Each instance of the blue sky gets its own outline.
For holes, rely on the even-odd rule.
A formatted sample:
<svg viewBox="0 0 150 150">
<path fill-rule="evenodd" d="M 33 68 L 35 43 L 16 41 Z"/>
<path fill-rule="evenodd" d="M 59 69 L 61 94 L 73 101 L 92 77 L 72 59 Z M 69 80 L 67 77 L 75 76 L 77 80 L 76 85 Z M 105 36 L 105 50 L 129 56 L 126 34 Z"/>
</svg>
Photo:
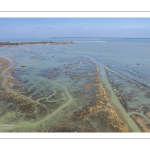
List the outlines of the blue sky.
<svg viewBox="0 0 150 150">
<path fill-rule="evenodd" d="M 136 37 L 140 38 L 141 37 L 150 38 L 150 18 L 0 18 L 0 38 L 36 38 L 57 37 Z"/>
</svg>

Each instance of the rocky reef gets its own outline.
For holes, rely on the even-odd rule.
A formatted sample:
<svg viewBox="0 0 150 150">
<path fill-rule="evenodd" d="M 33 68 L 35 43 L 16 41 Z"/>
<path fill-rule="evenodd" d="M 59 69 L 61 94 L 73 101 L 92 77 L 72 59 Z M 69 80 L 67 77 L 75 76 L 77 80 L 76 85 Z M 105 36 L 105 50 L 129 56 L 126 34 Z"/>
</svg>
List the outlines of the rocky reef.
<svg viewBox="0 0 150 150">
<path fill-rule="evenodd" d="M 113 69 L 110 67 L 105 67 L 108 80 L 109 81 L 111 85 L 113 90 L 118 98 L 118 99 L 129 115 L 135 122 L 138 126 L 142 132 L 149 132 L 150 130 L 150 107 L 149 102 L 150 92 L 150 88 L 146 82 L 148 83 L 148 78 L 130 70 L 118 67 L 114 67 Z"/>
<path fill-rule="evenodd" d="M 35 81 L 33 79 L 20 79 L 21 75 L 28 74 L 32 72 L 26 67 L 22 69 L 22 68 L 11 69 L 7 70 L 6 75 L 7 79 L 5 83 L 4 82 L 5 86 L 1 85 L 0 100 L 1 106 L 6 109 L 1 109 L 0 114 L 1 117 L 5 118 L 4 123 L 14 123 L 17 125 L 12 129 L 8 131 L 13 132 L 19 132 L 23 131 L 32 132 L 128 132 L 129 130 L 127 125 L 122 121 L 110 100 L 106 90 L 101 80 L 99 71 L 99 67 L 88 59 L 78 58 L 71 65 L 69 60 L 64 60 L 67 65 L 63 65 L 59 67 L 48 70 L 40 70 L 38 74 L 36 72 L 37 80 L 44 79 L 38 83 L 43 82 L 45 87 L 41 88 L 34 85 Z M 1 70 L 1 74 L 10 64 L 6 59 L 2 58 L 0 60 Z M 2 77 L 1 82 L 2 84 L 3 79 Z M 12 117 L 7 117 L 8 115 Z"/>
<path fill-rule="evenodd" d="M 131 115 L 131 117 L 137 124 L 142 131 L 143 132 L 150 132 L 150 123 L 144 118 L 139 115 L 134 114 L 136 115 Z"/>
</svg>

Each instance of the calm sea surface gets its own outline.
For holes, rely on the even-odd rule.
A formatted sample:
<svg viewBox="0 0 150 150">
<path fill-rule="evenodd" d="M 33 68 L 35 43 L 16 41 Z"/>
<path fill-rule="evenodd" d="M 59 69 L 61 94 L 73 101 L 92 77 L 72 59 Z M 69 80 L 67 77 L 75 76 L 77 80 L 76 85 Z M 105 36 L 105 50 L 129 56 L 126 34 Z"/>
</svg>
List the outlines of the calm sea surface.
<svg viewBox="0 0 150 150">
<path fill-rule="evenodd" d="M 84 79 L 81 83 L 76 83 L 72 81 L 64 74 L 59 74 L 54 80 L 50 80 L 45 77 L 49 72 L 49 77 L 53 73 L 48 71 L 53 69 L 57 70 L 63 66 L 66 66 L 70 64 L 75 64 L 84 60 L 89 60 L 97 64 L 100 70 L 100 74 L 104 85 L 108 92 L 109 92 L 111 101 L 113 102 L 118 110 L 119 115 L 125 120 L 134 131 L 140 131 L 136 124 L 131 118 L 131 114 L 137 114 L 143 117 L 146 121 L 150 122 L 149 117 L 144 114 L 144 109 L 148 112 L 150 109 L 150 39 L 122 38 L 48 38 L 46 39 L 4 39 L 0 39 L 0 41 L 22 42 L 23 41 L 70 41 L 77 42 L 77 44 L 47 45 L 34 45 L 14 46 L 10 46 L 0 47 L 0 56 L 7 58 L 12 62 L 12 66 L 14 70 L 11 75 L 17 79 L 21 83 L 12 88 L 14 88 L 14 93 L 17 94 L 17 90 L 23 88 L 26 92 L 25 96 L 29 98 L 33 97 L 36 102 L 44 100 L 48 102 L 57 101 L 58 107 L 60 102 L 62 107 L 63 108 L 57 109 L 57 111 L 50 116 L 45 116 L 43 121 L 46 121 L 50 117 L 54 116 L 62 109 L 66 107 L 65 105 L 73 105 L 73 107 L 81 111 L 82 107 L 81 102 L 75 103 L 74 97 L 72 93 L 82 86 L 82 82 L 85 83 Z M 23 131 L 24 126 L 33 124 L 36 125 L 36 121 L 35 123 L 27 121 L 23 122 L 20 118 L 18 121 L 18 127 L 23 127 L 17 130 Z M 0 118 L 1 124 L 6 123 L 5 120 L 10 120 L 9 124 L 13 124 L 10 118 L 12 118 L 14 114 L 8 114 Z M 113 90 L 114 86 L 119 92 L 118 96 Z M 56 98 L 57 99 L 52 99 L 52 95 L 56 95 L 54 94 L 59 93 Z M 70 99 L 67 102 L 67 96 Z M 41 119 L 39 116 L 39 123 Z M 111 80 L 113 82 L 108 82 Z M 55 122 L 55 118 L 53 121 Z"/>
</svg>

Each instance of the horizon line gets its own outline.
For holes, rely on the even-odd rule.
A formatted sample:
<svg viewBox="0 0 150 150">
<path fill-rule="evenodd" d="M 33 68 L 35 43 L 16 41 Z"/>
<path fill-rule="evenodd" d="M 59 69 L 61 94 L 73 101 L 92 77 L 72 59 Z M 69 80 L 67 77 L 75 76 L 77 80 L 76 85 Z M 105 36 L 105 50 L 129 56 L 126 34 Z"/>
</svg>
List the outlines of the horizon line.
<svg viewBox="0 0 150 150">
<path fill-rule="evenodd" d="M 149 39 L 150 37 L 96 37 L 98 36 L 94 37 L 93 36 L 89 37 L 63 37 L 59 36 L 57 37 L 36 37 L 38 38 L 34 37 L 3 37 L 5 38 L 1 37 L 0 38 L 1 39 L 10 39 L 8 38 L 13 39 L 41 39 L 54 38 L 126 38 L 124 39 L 131 38 L 143 38 L 141 39 L 145 38 L 143 39 Z"/>
</svg>

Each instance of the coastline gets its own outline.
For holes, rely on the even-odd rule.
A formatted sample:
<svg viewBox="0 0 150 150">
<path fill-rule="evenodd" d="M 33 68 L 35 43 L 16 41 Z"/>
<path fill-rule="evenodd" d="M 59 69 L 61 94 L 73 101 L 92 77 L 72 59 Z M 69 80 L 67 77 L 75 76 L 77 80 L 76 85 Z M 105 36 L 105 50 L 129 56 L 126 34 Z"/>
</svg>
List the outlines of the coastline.
<svg viewBox="0 0 150 150">
<path fill-rule="evenodd" d="M 45 41 L 41 42 L 0 42 L 0 46 L 16 46 L 29 45 L 45 45 L 43 44 L 47 45 L 60 44 L 77 44 L 77 43 L 72 41 L 68 42 L 54 42 Z"/>
</svg>

